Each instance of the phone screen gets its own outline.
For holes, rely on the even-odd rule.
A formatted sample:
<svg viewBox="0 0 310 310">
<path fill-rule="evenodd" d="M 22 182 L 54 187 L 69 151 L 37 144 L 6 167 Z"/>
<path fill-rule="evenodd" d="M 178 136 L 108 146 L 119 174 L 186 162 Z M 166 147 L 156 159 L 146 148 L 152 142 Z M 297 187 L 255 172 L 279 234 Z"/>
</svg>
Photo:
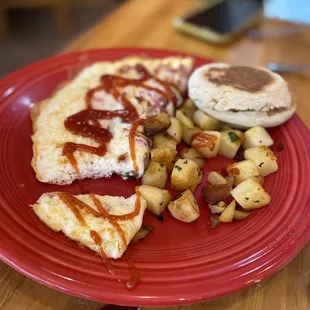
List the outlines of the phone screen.
<svg viewBox="0 0 310 310">
<path fill-rule="evenodd" d="M 214 31 L 219 33 L 224 34 L 230 33 L 234 31 L 244 24 L 251 16 L 259 11 L 262 7 L 262 0 L 226 0 L 214 6 L 189 17 L 185 21 L 185 22 L 193 24 L 202 28 L 208 28 Z"/>
</svg>

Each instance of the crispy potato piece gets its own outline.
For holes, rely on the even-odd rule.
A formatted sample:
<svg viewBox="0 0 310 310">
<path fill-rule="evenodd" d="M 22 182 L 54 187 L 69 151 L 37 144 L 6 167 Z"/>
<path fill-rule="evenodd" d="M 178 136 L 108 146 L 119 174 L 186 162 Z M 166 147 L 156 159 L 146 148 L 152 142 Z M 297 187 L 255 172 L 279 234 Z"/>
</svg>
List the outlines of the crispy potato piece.
<svg viewBox="0 0 310 310">
<path fill-rule="evenodd" d="M 183 135 L 183 140 L 186 144 L 191 145 L 192 141 L 193 134 L 194 135 L 198 133 L 202 131 L 200 129 L 196 127 L 192 128 L 190 128 L 184 125 L 182 125 Z"/>
<path fill-rule="evenodd" d="M 144 134 L 149 137 L 150 136 L 152 136 L 158 133 L 162 133 L 163 132 L 170 127 L 171 124 L 169 115 L 166 113 L 161 113 L 157 115 L 149 118 L 146 121 L 144 125 Z"/>
<path fill-rule="evenodd" d="M 250 160 L 245 160 L 229 165 L 227 168 L 227 172 L 229 176 L 231 176 L 235 177 L 234 184 L 237 185 L 239 184 L 248 178 L 252 176 L 260 175 L 259 174 L 258 170 L 255 164 Z"/>
<path fill-rule="evenodd" d="M 214 205 L 210 204 L 208 205 L 212 214 L 218 214 L 222 213 L 225 209 L 226 207 L 226 203 L 222 201 L 220 202 L 219 203 Z"/>
<path fill-rule="evenodd" d="M 212 171 L 208 174 L 207 180 L 210 184 L 215 185 L 223 184 L 227 184 L 227 180 L 220 174 L 218 172 Z"/>
<path fill-rule="evenodd" d="M 165 148 L 172 149 L 176 149 L 177 143 L 173 138 L 168 135 L 160 134 L 156 134 L 153 138 L 153 148 L 156 149 L 156 148 L 163 149 L 167 149 Z"/>
<path fill-rule="evenodd" d="M 152 186 L 146 185 L 140 185 L 138 189 L 141 194 L 141 195 L 147 202 L 147 208 L 153 213 L 158 216 L 162 213 L 171 200 L 171 196 L 169 192 L 167 190 L 163 190 Z"/>
<path fill-rule="evenodd" d="M 200 215 L 200 213 L 198 205 L 191 191 L 190 190 L 186 190 L 186 191 L 177 196 L 173 198 L 172 202 L 168 205 L 168 208 L 172 216 L 177 219 L 183 222 L 190 223 L 196 220 Z"/>
<path fill-rule="evenodd" d="M 140 240 L 144 239 L 152 230 L 153 228 L 150 226 L 145 225 L 140 228 L 140 229 L 135 235 L 131 241 L 131 243 L 135 243 Z"/>
<path fill-rule="evenodd" d="M 167 129 L 167 134 L 175 140 L 177 144 L 181 142 L 182 138 L 183 130 L 182 132 L 182 127 L 180 123 L 176 118 L 172 117 L 170 117 L 171 126 Z"/>
<path fill-rule="evenodd" d="M 214 131 L 203 131 L 192 136 L 192 147 L 196 148 L 205 158 L 212 158 L 216 156 L 218 152 L 220 144 L 221 134 L 220 132 Z"/>
<path fill-rule="evenodd" d="M 181 191 L 184 190 L 190 189 L 190 190 L 194 191 L 199 183 L 200 183 L 202 178 L 202 174 L 200 170 L 195 162 L 189 159 L 180 159 L 175 163 L 171 176 L 171 185 L 172 189 Z"/>
<path fill-rule="evenodd" d="M 156 149 L 152 149 L 151 152 L 151 160 L 161 163 L 166 164 L 167 167 L 174 159 L 177 153 L 178 152 L 174 149 L 164 148 L 162 149 L 158 148 Z"/>
<path fill-rule="evenodd" d="M 268 146 L 270 146 L 274 144 L 274 142 L 270 136 L 266 129 L 260 126 L 256 126 L 247 130 L 244 134 L 244 139 L 242 145 L 244 149 L 246 149 L 254 147 L 263 145 Z"/>
<path fill-rule="evenodd" d="M 204 167 L 204 160 L 202 156 L 196 149 L 192 148 L 183 148 L 179 153 L 181 157 L 181 158 L 186 159 L 190 159 L 196 162 L 197 165 L 200 169 Z"/>
<path fill-rule="evenodd" d="M 192 118 L 194 113 L 197 109 L 197 108 L 194 103 L 191 99 L 187 99 L 183 104 L 180 109 L 188 118 Z"/>
<path fill-rule="evenodd" d="M 242 210 L 235 210 L 234 213 L 233 220 L 244 220 L 248 217 L 250 213 Z"/>
<path fill-rule="evenodd" d="M 221 155 L 231 159 L 234 158 L 237 153 L 238 150 L 242 143 L 244 135 L 242 131 L 238 130 L 229 130 L 225 131 L 221 131 L 221 136 L 220 145 L 218 153 Z"/>
<path fill-rule="evenodd" d="M 271 202 L 271 197 L 263 188 L 259 183 L 254 181 L 250 179 L 247 179 L 234 188 L 231 192 L 231 194 L 241 207 L 246 210 L 250 210 L 259 208 L 263 207 L 267 205 Z"/>
<path fill-rule="evenodd" d="M 196 126 L 197 125 L 200 129 L 205 130 L 216 130 L 218 129 L 220 125 L 220 121 L 219 121 L 200 110 L 196 110 L 193 115 L 193 120 Z"/>
<path fill-rule="evenodd" d="M 190 128 L 194 128 L 194 124 L 192 120 L 185 115 L 181 110 L 177 110 L 176 113 L 176 119 L 180 121 L 179 122 L 183 125 L 185 125 L 185 126 Z"/>
<path fill-rule="evenodd" d="M 162 189 L 165 187 L 168 176 L 166 166 L 165 164 L 156 162 L 151 160 L 148 165 L 147 169 L 146 169 L 142 178 L 142 184 L 144 185 L 148 185 L 156 187 Z"/>
<path fill-rule="evenodd" d="M 233 219 L 236 206 L 236 203 L 234 199 L 225 209 L 221 214 L 219 218 L 220 222 L 231 222 Z"/>
<path fill-rule="evenodd" d="M 278 170 L 277 158 L 274 154 L 271 149 L 266 146 L 257 146 L 259 147 L 254 147 L 246 150 L 244 153 L 244 157 L 249 160 L 252 160 L 257 167 L 258 171 L 261 176 L 266 176 Z"/>
</svg>

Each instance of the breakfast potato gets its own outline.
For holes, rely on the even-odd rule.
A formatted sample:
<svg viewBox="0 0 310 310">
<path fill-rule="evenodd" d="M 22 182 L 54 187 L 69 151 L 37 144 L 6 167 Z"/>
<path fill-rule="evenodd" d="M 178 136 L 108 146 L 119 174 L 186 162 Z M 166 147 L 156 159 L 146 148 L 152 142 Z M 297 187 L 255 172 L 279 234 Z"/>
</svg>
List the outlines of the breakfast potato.
<svg viewBox="0 0 310 310">
<path fill-rule="evenodd" d="M 261 176 L 266 176 L 272 173 L 277 171 L 278 169 L 277 159 L 271 149 L 266 146 L 257 146 L 259 147 L 255 147 L 245 150 L 244 155 L 245 159 L 252 160 L 257 167 L 258 171 Z"/>
<path fill-rule="evenodd" d="M 262 186 L 264 182 L 264 177 L 260 175 L 254 175 L 256 176 L 252 176 L 247 179 L 250 179 L 257 182 Z"/>
<path fill-rule="evenodd" d="M 219 154 L 228 158 L 234 158 L 238 150 L 242 143 L 244 136 L 243 132 L 239 130 L 227 130 L 225 131 L 221 131 L 221 137 L 219 150 L 218 152 Z"/>
<path fill-rule="evenodd" d="M 177 219 L 183 222 L 190 223 L 196 220 L 200 215 L 200 213 L 198 205 L 191 191 L 190 190 L 186 190 L 186 191 L 175 197 L 173 199 L 168 206 L 168 208 L 172 216 Z"/>
<path fill-rule="evenodd" d="M 220 174 L 218 172 L 212 171 L 208 174 L 207 180 L 210 184 L 215 185 L 223 184 L 227 184 L 227 180 Z"/>
<path fill-rule="evenodd" d="M 168 135 L 166 135 L 161 133 L 159 134 L 154 135 L 153 140 L 153 146 L 151 146 L 155 149 L 157 148 L 162 149 L 166 148 L 171 149 L 176 149 L 177 143 L 173 138 Z"/>
<path fill-rule="evenodd" d="M 197 109 L 197 108 L 194 103 L 191 99 L 187 99 L 183 104 L 180 109 L 188 118 L 192 118 L 194 113 Z"/>
<path fill-rule="evenodd" d="M 191 145 L 192 141 L 192 137 L 196 134 L 201 132 L 202 131 L 198 128 L 197 127 L 191 128 L 188 127 L 183 124 L 182 127 L 183 137 L 182 135 L 183 140 L 186 144 Z"/>
<path fill-rule="evenodd" d="M 176 118 L 172 117 L 170 117 L 171 126 L 166 130 L 167 134 L 175 140 L 177 144 L 181 142 L 182 138 L 182 127 L 180 123 Z"/>
<path fill-rule="evenodd" d="M 148 185 L 162 189 L 165 187 L 168 176 L 166 166 L 165 164 L 156 162 L 151 160 L 148 165 L 143 175 L 142 180 L 142 184 L 144 185 Z"/>
<path fill-rule="evenodd" d="M 216 156 L 218 152 L 220 144 L 221 137 L 221 133 L 216 131 L 203 131 L 192 136 L 192 147 L 196 148 L 205 158 L 212 158 Z"/>
<path fill-rule="evenodd" d="M 179 153 L 181 158 L 184 159 L 190 159 L 194 161 L 200 169 L 204 167 L 204 160 L 202 156 L 196 149 L 192 148 L 183 148 Z"/>
<path fill-rule="evenodd" d="M 202 178 L 202 174 L 200 170 L 195 162 L 189 159 L 180 159 L 178 160 L 177 160 L 174 166 L 171 176 L 171 185 L 172 189 L 180 191 L 189 189 L 192 191 L 194 191 L 199 183 L 200 183 Z"/>
<path fill-rule="evenodd" d="M 220 202 L 219 203 L 214 205 L 210 204 L 208 205 L 210 210 L 212 214 L 218 214 L 222 213 L 225 209 L 226 207 L 226 203 L 222 201 Z"/>
<path fill-rule="evenodd" d="M 244 139 L 242 145 L 244 149 L 246 149 L 258 146 L 264 145 L 266 146 L 270 146 L 274 144 L 274 142 L 268 133 L 266 129 L 260 126 L 256 126 L 247 130 L 244 134 Z"/>
<path fill-rule="evenodd" d="M 152 149 L 151 152 L 151 160 L 156 162 L 166 164 L 168 168 L 168 166 L 174 159 L 177 153 L 177 151 L 176 149 L 164 148 L 159 148 L 155 149 Z M 169 169 L 168 170 L 169 172 Z"/>
<path fill-rule="evenodd" d="M 241 207 L 246 210 L 250 210 L 259 208 L 263 207 L 267 205 L 271 202 L 271 197 L 263 188 L 259 183 L 254 181 L 250 179 L 247 179 L 234 188 L 231 192 L 231 194 Z"/>
<path fill-rule="evenodd" d="M 176 118 L 181 124 L 186 126 L 190 128 L 194 128 L 194 124 L 192 120 L 184 114 L 181 110 L 177 110 L 176 113 Z"/>
<path fill-rule="evenodd" d="M 242 220 L 246 219 L 249 215 L 251 213 L 241 210 L 235 210 L 234 213 L 233 219 L 236 220 Z"/>
<path fill-rule="evenodd" d="M 147 185 L 142 185 L 138 187 L 138 189 L 142 197 L 146 200 L 147 204 L 147 208 L 154 214 L 158 216 L 162 213 L 171 200 L 171 196 L 169 192 L 166 190 L 151 186 Z"/>
<path fill-rule="evenodd" d="M 225 209 L 221 214 L 219 218 L 219 221 L 222 222 L 231 222 L 233 219 L 236 206 L 236 204 L 235 200 L 232 200 L 232 201 Z"/>
<path fill-rule="evenodd" d="M 216 130 L 218 129 L 220 125 L 220 121 L 219 121 L 200 110 L 196 110 L 194 114 L 193 115 L 193 120 L 194 124 L 198 126 L 200 129 L 205 130 Z"/>
<path fill-rule="evenodd" d="M 171 124 L 169 115 L 166 113 L 161 113 L 157 115 L 146 119 L 146 121 L 144 125 L 144 133 L 147 137 L 152 136 L 158 133 L 164 132 L 167 128 L 168 129 Z"/>
<path fill-rule="evenodd" d="M 234 185 L 238 185 L 239 184 L 248 178 L 254 176 L 259 175 L 259 172 L 255 164 L 250 160 L 245 160 L 229 165 L 226 170 L 229 176 L 231 176 L 235 177 L 234 181 Z"/>
</svg>

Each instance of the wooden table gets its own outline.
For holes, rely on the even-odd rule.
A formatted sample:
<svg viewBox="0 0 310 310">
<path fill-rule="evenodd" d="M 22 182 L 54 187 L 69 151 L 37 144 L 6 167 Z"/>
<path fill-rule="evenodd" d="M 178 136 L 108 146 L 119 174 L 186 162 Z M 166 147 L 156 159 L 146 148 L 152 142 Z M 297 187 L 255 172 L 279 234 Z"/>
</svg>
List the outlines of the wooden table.
<svg viewBox="0 0 310 310">
<path fill-rule="evenodd" d="M 213 46 L 177 33 L 171 26 L 171 22 L 174 17 L 200 5 L 203 1 L 193 0 L 131 0 L 111 15 L 68 46 L 64 51 L 67 52 L 97 48 L 125 46 L 156 47 L 188 52 L 205 57 L 238 64 L 244 64 L 263 65 L 272 61 L 294 63 L 304 63 L 309 62 L 310 41 L 310 31 L 276 39 L 260 41 L 251 41 L 244 38 L 228 46 Z M 310 243 L 281 271 L 274 276 L 243 291 L 216 300 L 194 305 L 178 307 L 175 309 L 194 310 L 204 309 L 217 310 L 305 310 L 310 309 Z M 0 310 L 39 310 L 58 309 L 75 310 L 100 309 L 103 305 L 98 303 L 84 300 L 66 295 L 40 285 L 16 272 L 4 264 L 0 264 Z M 298 105 L 297 113 L 310 128 L 310 102 L 309 98 L 310 77 L 302 75 L 287 75 L 286 77 Z M 261 27 L 280 26 L 280 22 L 266 20 Z"/>
</svg>

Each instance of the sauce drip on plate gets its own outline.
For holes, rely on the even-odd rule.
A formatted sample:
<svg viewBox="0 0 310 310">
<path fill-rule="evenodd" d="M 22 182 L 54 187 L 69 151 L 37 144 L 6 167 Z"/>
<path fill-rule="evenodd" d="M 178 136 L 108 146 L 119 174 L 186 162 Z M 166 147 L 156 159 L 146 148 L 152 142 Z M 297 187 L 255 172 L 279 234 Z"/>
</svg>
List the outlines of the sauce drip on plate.
<svg viewBox="0 0 310 310">
<path fill-rule="evenodd" d="M 129 79 L 113 75 L 103 75 L 100 79 L 101 84 L 97 87 L 89 90 L 86 95 L 86 101 L 87 109 L 70 116 L 64 122 L 65 128 L 73 134 L 92 139 L 100 145 L 98 146 L 92 146 L 70 142 L 66 142 L 63 147 L 62 154 L 67 157 L 77 174 L 79 174 L 79 169 L 78 164 L 74 155 L 74 151 L 81 151 L 86 152 L 100 156 L 104 156 L 107 151 L 107 145 L 113 137 L 111 133 L 106 128 L 101 128 L 99 120 L 108 119 L 119 117 L 126 121 L 133 123 L 129 136 L 130 152 L 133 161 L 134 171 L 138 174 L 138 167 L 136 162 L 135 145 L 135 138 L 136 132 L 139 126 L 144 124 L 144 120 L 139 120 L 139 115 L 135 108 L 121 91 L 121 89 L 127 86 L 137 86 L 149 91 L 155 92 L 165 98 L 167 102 L 171 101 L 174 105 L 178 104 L 176 95 L 172 89 L 170 84 L 160 80 L 151 75 L 142 65 L 138 64 L 135 69 L 141 77 L 137 79 Z M 114 97 L 114 99 L 122 104 L 124 109 L 112 111 L 100 110 L 92 109 L 92 99 L 96 92 L 102 90 Z M 145 83 L 151 79 L 156 81 L 160 88 L 153 87 Z"/>
<path fill-rule="evenodd" d="M 125 247 L 127 247 L 127 243 L 125 234 L 120 225 L 117 221 L 124 221 L 132 219 L 140 213 L 141 207 L 141 197 L 140 193 L 136 189 L 136 198 L 135 207 L 133 211 L 127 214 L 120 215 L 116 215 L 110 214 L 103 206 L 100 200 L 93 194 L 89 194 L 95 205 L 97 209 L 96 210 L 87 204 L 70 193 L 64 192 L 58 193 L 59 197 L 70 209 L 73 213 L 76 218 L 81 224 L 86 225 L 85 219 L 80 211 L 84 210 L 88 213 L 96 217 L 100 217 L 109 221 L 118 232 L 123 242 Z M 115 270 L 110 260 L 104 250 L 102 245 L 103 243 L 102 237 L 100 235 L 97 231 L 90 229 L 90 235 L 96 245 L 100 246 L 100 250 L 99 252 L 107 268 L 111 274 L 115 275 Z M 131 276 L 126 285 L 128 289 L 133 289 L 140 281 L 140 277 L 138 272 L 133 262 L 130 259 L 128 262 L 131 272 Z M 122 281 L 118 279 L 119 282 L 123 282 Z"/>
</svg>

